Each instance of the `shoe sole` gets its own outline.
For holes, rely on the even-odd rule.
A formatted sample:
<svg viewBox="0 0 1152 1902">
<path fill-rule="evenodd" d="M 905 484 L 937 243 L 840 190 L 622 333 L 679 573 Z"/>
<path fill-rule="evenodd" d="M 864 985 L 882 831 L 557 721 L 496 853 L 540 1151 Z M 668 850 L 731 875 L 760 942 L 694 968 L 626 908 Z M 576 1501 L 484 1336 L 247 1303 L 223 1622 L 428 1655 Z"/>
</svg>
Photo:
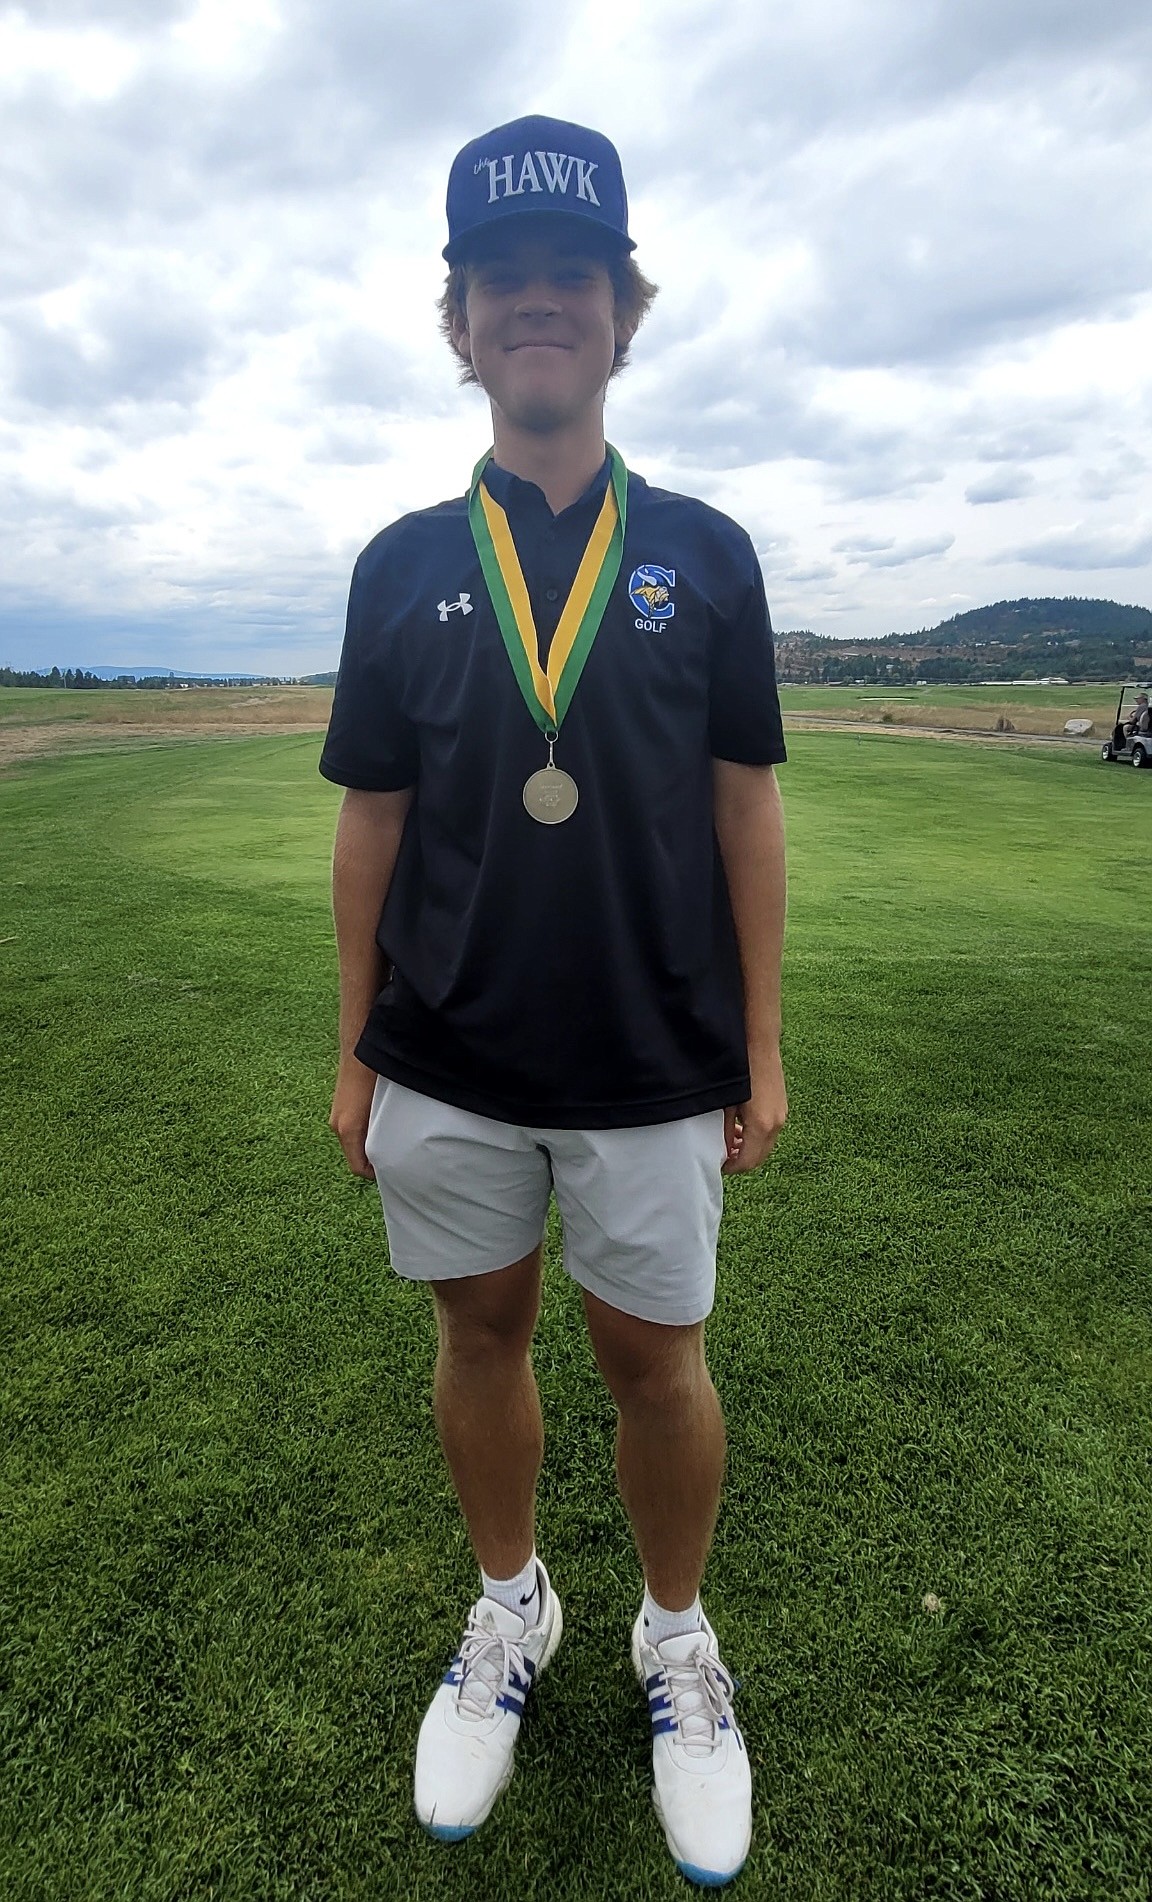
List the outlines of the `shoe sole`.
<svg viewBox="0 0 1152 1902">
<path fill-rule="evenodd" d="M 714 1888 L 725 1886 L 739 1876 L 745 1866 L 742 1862 L 736 1869 L 729 1873 L 721 1873 L 705 1870 L 691 1864 L 676 1860 L 677 1870 L 690 1881 L 701 1887 Z"/>
<path fill-rule="evenodd" d="M 435 1840 L 446 1843 L 455 1843 L 465 1840 L 476 1832 L 488 1818 L 500 1797 L 508 1786 L 514 1772 L 515 1756 L 514 1751 L 504 1776 L 483 1813 L 471 1825 L 451 1825 L 437 1824 L 434 1820 L 424 1821 L 417 1812 L 417 1819 L 427 1834 Z M 536 1667 L 534 1677 L 539 1677 L 548 1666 L 557 1649 L 563 1634 L 563 1616 L 560 1602 L 553 1592 L 555 1615 L 552 1631 Z"/>
</svg>

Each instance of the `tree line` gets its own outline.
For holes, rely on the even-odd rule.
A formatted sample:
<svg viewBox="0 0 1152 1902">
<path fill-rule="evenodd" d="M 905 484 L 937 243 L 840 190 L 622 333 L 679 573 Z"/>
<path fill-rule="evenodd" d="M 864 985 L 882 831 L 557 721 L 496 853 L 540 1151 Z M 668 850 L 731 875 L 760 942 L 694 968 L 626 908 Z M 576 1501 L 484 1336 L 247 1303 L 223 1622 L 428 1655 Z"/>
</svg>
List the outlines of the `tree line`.
<svg viewBox="0 0 1152 1902">
<path fill-rule="evenodd" d="M 1071 681 L 1108 680 L 1143 677 L 1152 671 L 1149 653 L 1152 643 L 1027 641 L 1011 646 L 985 642 L 935 652 L 897 655 L 877 644 L 858 645 L 826 639 L 802 640 L 786 634 L 778 642 L 777 669 L 781 681 L 827 684 L 862 682 L 894 687 L 917 684 L 968 684 L 1060 675 Z"/>
<path fill-rule="evenodd" d="M 81 668 L 60 670 L 56 665 L 49 672 L 23 671 L 0 665 L 0 687 L 24 687 L 58 689 L 159 689 L 178 687 L 277 685 L 296 684 L 291 678 L 266 676 L 213 676 L 209 679 L 174 674 L 138 676 L 127 674 L 106 679 Z"/>
</svg>

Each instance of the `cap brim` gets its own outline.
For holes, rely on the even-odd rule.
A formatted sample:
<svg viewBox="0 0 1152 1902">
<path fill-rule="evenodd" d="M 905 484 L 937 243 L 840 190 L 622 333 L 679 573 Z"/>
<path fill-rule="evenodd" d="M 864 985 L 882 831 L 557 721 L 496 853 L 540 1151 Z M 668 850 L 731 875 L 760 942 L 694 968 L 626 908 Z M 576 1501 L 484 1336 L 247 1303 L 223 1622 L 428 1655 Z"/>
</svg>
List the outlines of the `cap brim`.
<svg viewBox="0 0 1152 1902">
<path fill-rule="evenodd" d="M 479 256 L 510 232 L 522 232 L 530 225 L 538 226 L 553 225 L 590 242 L 590 248 L 608 257 L 625 255 L 637 249 L 635 242 L 593 217 L 577 211 L 548 208 L 522 210 L 486 221 L 456 236 L 443 248 L 442 256 L 451 267 Z"/>
</svg>

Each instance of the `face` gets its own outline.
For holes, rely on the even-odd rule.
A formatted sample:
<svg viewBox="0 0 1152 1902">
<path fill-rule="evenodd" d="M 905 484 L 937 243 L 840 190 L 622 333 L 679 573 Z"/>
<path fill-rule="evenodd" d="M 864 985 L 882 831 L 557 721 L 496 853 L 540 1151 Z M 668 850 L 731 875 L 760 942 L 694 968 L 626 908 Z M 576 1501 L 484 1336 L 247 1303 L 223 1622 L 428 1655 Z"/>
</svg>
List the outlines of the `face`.
<svg viewBox="0 0 1152 1902">
<path fill-rule="evenodd" d="M 617 347 L 631 339 L 615 320 L 612 281 L 603 259 L 580 248 L 580 238 L 551 229 L 524 235 L 500 234 L 467 269 L 466 319 L 453 325 L 453 339 L 460 353 L 468 358 L 494 407 L 521 429 L 548 435 L 600 410 Z"/>
</svg>

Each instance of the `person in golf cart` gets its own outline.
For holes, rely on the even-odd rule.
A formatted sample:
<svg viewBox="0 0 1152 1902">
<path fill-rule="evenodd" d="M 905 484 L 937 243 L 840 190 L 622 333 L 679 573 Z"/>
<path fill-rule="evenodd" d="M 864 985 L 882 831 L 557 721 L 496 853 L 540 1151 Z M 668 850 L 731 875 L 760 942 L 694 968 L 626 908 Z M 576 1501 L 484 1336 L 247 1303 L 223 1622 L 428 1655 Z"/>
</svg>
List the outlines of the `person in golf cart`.
<svg viewBox="0 0 1152 1902">
<path fill-rule="evenodd" d="M 1136 734 L 1152 734 L 1152 710 L 1149 705 L 1148 694 L 1144 691 L 1139 692 L 1132 707 L 1127 715 L 1123 715 L 1123 704 L 1124 692 L 1122 691 L 1111 738 L 1112 757 L 1122 752 Z"/>
</svg>

